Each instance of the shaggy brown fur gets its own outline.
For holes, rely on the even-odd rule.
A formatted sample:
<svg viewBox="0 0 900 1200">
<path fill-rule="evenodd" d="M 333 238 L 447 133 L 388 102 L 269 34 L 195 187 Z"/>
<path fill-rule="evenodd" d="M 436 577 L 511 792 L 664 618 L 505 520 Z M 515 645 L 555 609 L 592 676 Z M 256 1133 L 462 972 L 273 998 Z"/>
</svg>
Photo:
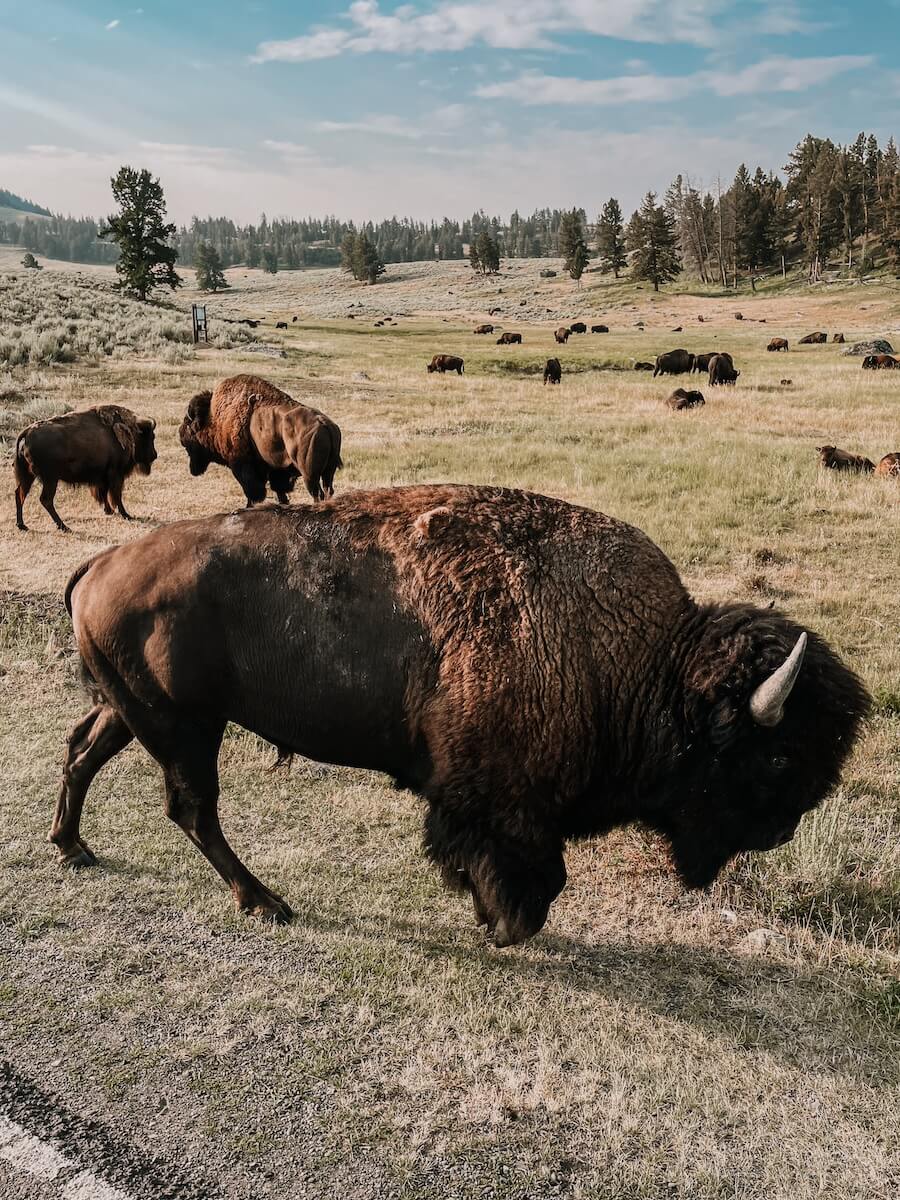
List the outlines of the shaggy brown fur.
<svg viewBox="0 0 900 1200">
<path fill-rule="evenodd" d="M 21 432 L 17 438 L 14 461 L 16 516 L 18 529 L 25 530 L 23 505 L 36 478 L 42 481 L 41 502 L 61 532 L 69 532 L 53 504 L 59 482 L 86 486 L 108 515 L 116 508 L 123 519 L 130 519 L 122 498 L 123 483 L 135 470 L 148 475 L 156 458 L 154 431 L 156 422 L 149 418 L 139 418 L 129 409 L 116 405 L 103 405 L 34 423 Z"/>
<path fill-rule="evenodd" d="M 494 324 L 485 323 L 476 327 L 474 331 L 475 335 L 484 335 L 493 333 L 494 329 Z"/>
<path fill-rule="evenodd" d="M 427 366 L 428 373 L 432 373 L 437 372 L 442 374 L 448 372 L 455 372 L 460 376 L 464 371 L 464 360 L 457 356 L 446 354 L 438 354 L 433 357 L 431 361 Z"/>
<path fill-rule="evenodd" d="M 887 354 L 880 354 L 876 355 L 868 355 L 862 360 L 862 369 L 895 369 L 900 368 L 900 361 L 892 356 Z"/>
<path fill-rule="evenodd" d="M 822 465 L 827 468 L 842 471 L 849 471 L 869 473 L 875 471 L 875 465 L 867 458 L 844 451 L 828 444 L 827 446 L 816 447 Z"/>
<path fill-rule="evenodd" d="M 259 376 L 241 375 L 220 381 L 213 392 L 202 392 L 191 399 L 179 432 L 180 441 L 189 454 L 191 474 L 201 475 L 212 461 L 229 467 L 243 488 L 249 505 L 264 500 L 267 482 L 282 503 L 286 503 L 298 475 L 302 476 L 308 492 L 316 501 L 333 494 L 334 473 L 343 465 L 340 455 L 341 435 L 339 427 L 321 412 L 298 402 Z"/>
<path fill-rule="evenodd" d="M 691 373 L 704 373 L 708 372 L 709 363 L 713 357 L 715 357 L 717 352 L 709 352 L 700 354 L 694 356 L 694 364 Z"/>
<path fill-rule="evenodd" d="M 734 367 L 731 355 L 726 352 L 720 352 L 710 359 L 708 369 L 708 377 L 710 386 L 727 385 L 734 385 L 740 374 Z"/>
<path fill-rule="evenodd" d="M 881 476 L 900 476 L 900 452 L 892 452 L 884 456 L 879 462 L 875 468 L 875 474 Z"/>
<path fill-rule="evenodd" d="M 678 388 L 673 391 L 666 401 L 667 406 L 675 410 L 682 410 L 705 405 L 705 399 L 702 393 L 696 390 L 689 391 L 682 388 Z"/>
<path fill-rule="evenodd" d="M 523 339 L 521 333 L 508 332 L 502 333 L 496 344 L 501 345 L 518 344 L 522 344 Z"/>
<path fill-rule="evenodd" d="M 789 344 L 786 339 L 779 337 L 771 340 L 767 346 L 767 351 L 771 352 L 784 351 L 789 351 Z"/>
<path fill-rule="evenodd" d="M 572 332 L 572 330 L 567 327 L 559 327 L 554 333 L 554 337 L 557 344 L 566 344 Z"/>
<path fill-rule="evenodd" d="M 800 339 L 799 344 L 823 344 L 827 342 L 827 334 L 824 332 L 814 332 Z"/>
<path fill-rule="evenodd" d="M 564 842 L 640 820 L 668 837 L 678 871 L 689 886 L 706 886 L 735 853 L 780 845 L 836 782 L 868 704 L 864 688 L 823 642 L 811 633 L 802 669 L 776 723 L 755 719 L 750 697 L 784 660 L 802 632 L 780 613 L 735 605 L 700 607 L 688 596 L 673 565 L 643 533 L 609 517 L 542 496 L 499 488 L 427 485 L 349 493 L 323 505 L 286 509 L 274 506 L 176 524 L 104 553 L 75 573 L 66 594 L 79 648 L 98 702 L 71 734 L 52 837 L 65 863 L 91 863 L 78 823 L 87 788 L 100 767 L 136 736 L 164 769 L 167 811 L 230 885 L 239 908 L 284 921 L 291 909 L 244 868 L 225 840 L 217 819 L 217 757 L 227 721 L 235 721 L 288 753 L 385 772 L 426 798 L 425 845 L 448 885 L 471 892 L 478 923 L 486 923 L 500 946 L 519 941 L 540 929 L 565 881 Z"/>
<path fill-rule="evenodd" d="M 558 358 L 550 358 L 546 362 L 543 374 L 543 382 L 545 386 L 548 382 L 552 385 L 560 383 L 562 374 L 560 362 Z"/>
<path fill-rule="evenodd" d="M 677 349 L 658 356 L 655 363 L 653 375 L 690 373 L 694 369 L 695 355 L 683 349 Z"/>
</svg>

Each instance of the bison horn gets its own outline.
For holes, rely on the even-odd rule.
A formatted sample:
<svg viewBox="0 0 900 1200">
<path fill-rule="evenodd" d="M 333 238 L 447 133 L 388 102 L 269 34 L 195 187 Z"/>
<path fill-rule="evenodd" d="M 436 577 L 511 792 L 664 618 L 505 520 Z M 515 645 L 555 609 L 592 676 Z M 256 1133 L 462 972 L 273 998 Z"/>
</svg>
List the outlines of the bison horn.
<svg viewBox="0 0 900 1200">
<path fill-rule="evenodd" d="M 783 718 L 785 705 L 797 680 L 803 661 L 808 639 L 805 631 L 799 637 L 789 656 L 779 668 L 754 691 L 750 701 L 750 708 L 754 721 L 762 726 L 771 727 L 778 725 Z"/>
</svg>

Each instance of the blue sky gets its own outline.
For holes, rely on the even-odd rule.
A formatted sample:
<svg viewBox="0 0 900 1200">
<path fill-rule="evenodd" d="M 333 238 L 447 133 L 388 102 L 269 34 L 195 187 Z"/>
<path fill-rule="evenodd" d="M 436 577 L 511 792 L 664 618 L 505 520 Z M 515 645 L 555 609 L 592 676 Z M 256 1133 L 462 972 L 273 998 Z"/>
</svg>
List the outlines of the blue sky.
<svg viewBox="0 0 900 1200">
<path fill-rule="evenodd" d="M 900 129 L 899 0 L 817 0 L 421 0 L 413 5 L 384 0 L 212 3 L 205 0 L 142 0 L 138 3 L 0 0 L 4 71 L 0 76 L 0 185 L 64 212 L 104 214 L 110 209 L 109 176 L 122 162 L 148 167 L 161 176 L 174 219 L 215 212 L 239 219 L 330 212 L 349 217 L 466 215 L 478 206 L 501 213 L 543 205 L 584 205 L 592 215 L 611 193 L 629 210 L 649 187 L 663 188 L 679 171 L 706 185 L 731 177 L 741 160 L 777 169 L 806 131 L 847 142 L 862 128 L 884 138 Z"/>
</svg>

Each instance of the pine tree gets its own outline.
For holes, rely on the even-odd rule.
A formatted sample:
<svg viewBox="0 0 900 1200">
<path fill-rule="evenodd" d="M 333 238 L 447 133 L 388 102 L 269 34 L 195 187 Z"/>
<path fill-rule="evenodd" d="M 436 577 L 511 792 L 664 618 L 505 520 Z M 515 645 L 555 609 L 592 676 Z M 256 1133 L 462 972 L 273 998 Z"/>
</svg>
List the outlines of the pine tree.
<svg viewBox="0 0 900 1200">
<path fill-rule="evenodd" d="M 657 205 L 655 192 L 647 192 L 640 209 L 633 214 L 627 230 L 627 244 L 632 253 L 632 278 L 651 281 L 657 292 L 661 283 L 668 282 L 678 274 L 681 268 L 677 253 L 675 233 L 671 219 L 663 207 Z"/>
<path fill-rule="evenodd" d="M 109 217 L 106 226 L 99 231 L 98 236 L 117 242 L 120 256 L 115 268 L 120 280 L 117 286 L 135 295 L 142 301 L 158 286 L 168 286 L 174 290 L 183 283 L 173 268 L 179 253 L 169 242 L 176 232 L 176 225 L 165 222 L 165 202 L 161 184 L 146 169 L 139 171 L 124 165 L 111 181 L 113 195 L 120 212 Z"/>
<path fill-rule="evenodd" d="M 469 260 L 471 268 L 477 273 L 481 271 L 481 265 L 478 250 L 477 237 L 472 237 L 469 248 Z"/>
<path fill-rule="evenodd" d="M 617 280 L 619 276 L 619 271 L 627 265 L 623 232 L 623 219 L 619 202 L 614 198 L 610 198 L 603 206 L 597 224 L 597 236 L 600 264 L 603 271 L 612 271 Z"/>
<path fill-rule="evenodd" d="M 369 237 L 364 229 L 355 237 L 352 259 L 352 266 L 354 277 L 359 281 L 374 285 L 385 269 L 375 244 Z"/>
<path fill-rule="evenodd" d="M 500 258 L 499 247 L 495 239 L 488 230 L 484 229 L 478 236 L 476 240 L 478 260 L 483 274 L 493 274 L 498 272 L 500 268 Z"/>
<path fill-rule="evenodd" d="M 882 244 L 886 252 L 890 265 L 896 274 L 900 274 L 900 174 L 894 176 L 892 191 L 886 198 L 883 213 Z"/>
<path fill-rule="evenodd" d="M 197 285 L 200 290 L 215 292 L 222 289 L 226 289 L 230 286 L 224 274 L 220 255 L 214 246 L 208 242 L 200 241 L 197 246 L 194 257 L 194 266 L 196 274 Z"/>
<path fill-rule="evenodd" d="M 272 247 L 268 247 L 263 250 L 262 257 L 263 269 L 265 272 L 273 275 L 277 273 L 279 268 L 279 263 L 277 251 Z"/>
<path fill-rule="evenodd" d="M 589 255 L 585 239 L 582 215 L 578 210 L 574 209 L 563 214 L 559 232 L 559 248 L 566 270 L 572 278 L 579 281 L 589 260 Z"/>
<path fill-rule="evenodd" d="M 346 232 L 343 237 L 340 246 L 341 264 L 341 270 L 352 273 L 354 269 L 353 260 L 356 237 L 355 232 L 351 229 Z"/>
</svg>

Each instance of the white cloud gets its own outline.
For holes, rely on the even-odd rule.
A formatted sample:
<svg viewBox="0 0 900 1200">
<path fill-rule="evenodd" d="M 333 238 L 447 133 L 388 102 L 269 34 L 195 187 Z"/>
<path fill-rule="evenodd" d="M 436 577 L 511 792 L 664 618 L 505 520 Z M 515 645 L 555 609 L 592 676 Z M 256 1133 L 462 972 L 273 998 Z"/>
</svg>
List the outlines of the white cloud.
<svg viewBox="0 0 900 1200">
<path fill-rule="evenodd" d="M 838 75 L 872 65 L 873 56 L 846 56 L 794 59 L 777 56 L 735 71 L 700 71 L 690 75 L 668 76 L 649 74 L 628 75 L 596 80 L 587 80 L 528 72 L 513 80 L 476 87 L 475 95 L 483 99 L 510 99 L 529 106 L 550 105 L 614 105 L 630 103 L 657 103 L 677 100 L 706 89 L 722 97 L 768 93 L 800 92 L 829 81 Z"/>
<path fill-rule="evenodd" d="M 403 118 L 390 115 L 375 115 L 356 121 L 318 121 L 313 127 L 317 133 L 361 133 L 372 134 L 383 137 L 416 140 L 424 136 L 424 132 L 421 127 Z"/>
<path fill-rule="evenodd" d="M 119 19 L 113 19 L 106 24 L 105 27 L 106 30 L 113 30 L 118 27 L 121 23 Z"/>
<path fill-rule="evenodd" d="M 343 16 L 344 25 L 324 27 L 297 37 L 260 43 L 253 61 L 303 62 L 335 57 L 342 54 L 440 52 L 460 51 L 479 43 L 495 48 L 529 50 L 553 48 L 555 36 L 577 32 L 612 38 L 651 43 L 680 42 L 707 46 L 716 42 L 710 16 L 721 7 L 721 0 L 565 0 L 495 0 L 491 3 L 442 0 L 423 12 L 408 4 L 389 13 L 382 12 L 377 0 L 355 0 Z"/>
</svg>

